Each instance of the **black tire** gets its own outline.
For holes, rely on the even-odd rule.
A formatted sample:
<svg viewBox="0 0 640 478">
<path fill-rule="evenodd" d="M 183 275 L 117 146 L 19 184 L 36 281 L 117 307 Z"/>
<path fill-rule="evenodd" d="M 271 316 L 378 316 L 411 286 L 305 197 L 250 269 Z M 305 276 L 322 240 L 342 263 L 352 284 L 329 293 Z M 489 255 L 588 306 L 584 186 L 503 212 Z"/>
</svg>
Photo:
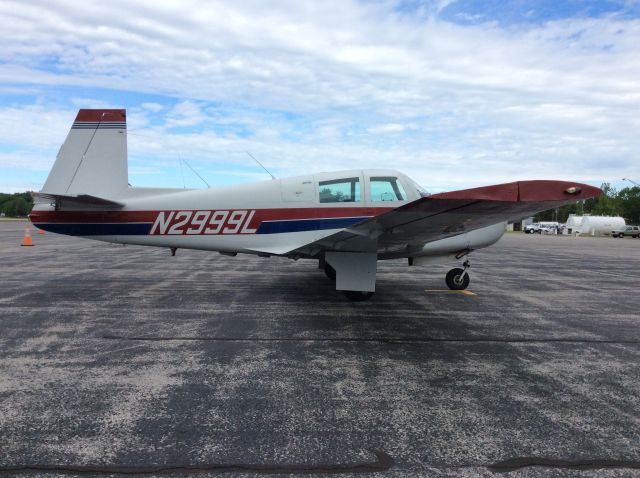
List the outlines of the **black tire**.
<svg viewBox="0 0 640 478">
<path fill-rule="evenodd" d="M 447 273 L 445 278 L 447 286 L 452 290 L 464 290 L 469 286 L 470 280 L 469 274 L 464 274 L 461 280 L 460 278 L 465 270 L 461 268 L 454 268 Z"/>
<path fill-rule="evenodd" d="M 352 291 L 343 291 L 344 295 L 346 296 L 348 300 L 356 302 L 364 301 L 368 300 L 373 296 L 374 292 Z"/>
<path fill-rule="evenodd" d="M 332 266 L 325 262 L 324 266 L 324 270 L 325 274 L 330 280 L 335 281 L 336 279 L 336 272 L 334 268 Z"/>
</svg>

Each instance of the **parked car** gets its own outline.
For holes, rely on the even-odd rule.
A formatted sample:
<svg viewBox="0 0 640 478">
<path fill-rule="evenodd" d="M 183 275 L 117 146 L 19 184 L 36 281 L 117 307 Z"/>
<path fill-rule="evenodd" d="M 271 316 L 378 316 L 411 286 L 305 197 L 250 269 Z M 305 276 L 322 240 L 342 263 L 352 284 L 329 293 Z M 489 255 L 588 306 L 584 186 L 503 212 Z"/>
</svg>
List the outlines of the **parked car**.
<svg viewBox="0 0 640 478">
<path fill-rule="evenodd" d="M 524 227 L 523 231 L 525 234 L 540 233 L 541 233 L 541 229 L 539 224 L 537 223 L 532 223 L 534 224 L 529 224 Z"/>
<path fill-rule="evenodd" d="M 640 235 L 640 227 L 638 226 L 628 225 L 618 229 L 612 230 L 611 236 L 615 238 L 622 238 L 626 236 L 630 236 L 633 238 L 638 238 Z"/>
</svg>

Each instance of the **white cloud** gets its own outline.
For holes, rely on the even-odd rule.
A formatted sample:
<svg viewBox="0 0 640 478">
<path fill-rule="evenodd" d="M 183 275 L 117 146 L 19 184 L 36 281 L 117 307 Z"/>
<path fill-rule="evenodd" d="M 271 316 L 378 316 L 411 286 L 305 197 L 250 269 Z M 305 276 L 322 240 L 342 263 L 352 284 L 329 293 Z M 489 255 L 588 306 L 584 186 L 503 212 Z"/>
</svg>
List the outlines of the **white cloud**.
<svg viewBox="0 0 640 478">
<path fill-rule="evenodd" d="M 199 105 L 192 101 L 182 101 L 174 106 L 171 111 L 170 110 L 166 116 L 166 122 L 168 127 L 177 127 L 194 126 L 200 124 L 208 118 L 203 113 Z"/>
<path fill-rule="evenodd" d="M 146 102 L 141 105 L 141 109 L 147 110 L 153 113 L 157 113 L 161 111 L 163 108 L 162 104 L 151 102 Z"/>
<path fill-rule="evenodd" d="M 41 92 L 30 106 L 0 105 L 0 142 L 21 151 L 50 152 L 51 163 L 74 115 L 72 108 L 90 104 L 115 106 L 113 96 L 103 100 L 84 90 L 99 87 L 175 98 L 163 102 L 142 100 L 129 108 L 130 152 L 142 161 L 174 161 L 179 156 L 209 163 L 247 165 L 247 149 L 285 175 L 320 169 L 391 166 L 402 169 L 433 189 L 482 184 L 543 175 L 596 181 L 610 175 L 639 177 L 640 77 L 639 46 L 640 20 L 611 17 L 560 20 L 526 27 L 500 27 L 494 24 L 456 25 L 439 20 L 437 13 L 450 3 L 445 0 L 427 4 L 411 14 L 396 11 L 394 2 L 299 2 L 291 0 L 266 5 L 260 2 L 122 2 L 97 3 L 62 0 L 54 2 L 2 3 L 3 41 L 0 45 L 0 82 L 9 95 L 16 84 Z M 47 88 L 67 84 L 78 90 L 62 112 L 62 101 L 47 97 Z M 0 166 L 16 159 L 1 156 Z"/>
<path fill-rule="evenodd" d="M 76 111 L 36 104 L 23 107 L 11 106 L 0 109 L 0 144 L 13 145 L 19 150 L 21 149 L 35 151 L 54 151 L 54 156 L 65 138 L 75 117 Z"/>
<path fill-rule="evenodd" d="M 400 133 L 407 130 L 412 129 L 417 129 L 416 125 L 410 123 L 406 124 L 398 123 L 386 123 L 388 124 L 379 125 L 368 128 L 367 132 L 374 134 L 396 133 Z"/>
<path fill-rule="evenodd" d="M 108 109 L 117 108 L 120 106 L 110 102 L 95 98 L 71 98 L 71 104 L 79 109 L 85 108 L 92 109 Z"/>
<path fill-rule="evenodd" d="M 7 194 L 22 193 L 28 191 L 38 191 L 42 184 L 38 182 L 15 182 L 9 183 L 4 181 L 0 181 L 0 191 Z"/>
</svg>

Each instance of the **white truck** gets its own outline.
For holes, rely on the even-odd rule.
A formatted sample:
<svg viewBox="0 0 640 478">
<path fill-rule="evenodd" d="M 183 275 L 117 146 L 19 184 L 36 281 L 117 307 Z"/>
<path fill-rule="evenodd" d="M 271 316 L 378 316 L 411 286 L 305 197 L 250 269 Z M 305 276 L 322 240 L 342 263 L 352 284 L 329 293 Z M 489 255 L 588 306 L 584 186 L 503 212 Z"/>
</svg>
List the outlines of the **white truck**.
<svg viewBox="0 0 640 478">
<path fill-rule="evenodd" d="M 524 233 L 531 234 L 531 233 L 546 234 L 556 234 L 560 226 L 558 222 L 547 221 L 547 222 L 532 223 L 524 227 Z"/>
</svg>

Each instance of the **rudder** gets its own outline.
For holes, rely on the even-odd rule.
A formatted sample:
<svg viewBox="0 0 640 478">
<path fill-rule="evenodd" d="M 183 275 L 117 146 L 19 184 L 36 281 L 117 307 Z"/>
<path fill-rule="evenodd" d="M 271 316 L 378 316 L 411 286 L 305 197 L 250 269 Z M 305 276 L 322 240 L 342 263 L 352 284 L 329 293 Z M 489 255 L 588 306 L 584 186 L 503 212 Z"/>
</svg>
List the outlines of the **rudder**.
<svg viewBox="0 0 640 478">
<path fill-rule="evenodd" d="M 53 167 L 41 191 L 43 193 L 66 195 L 77 195 L 88 194 L 105 198 L 117 198 L 128 183 L 126 124 L 126 109 L 80 109 L 70 131 L 58 154 Z"/>
</svg>

